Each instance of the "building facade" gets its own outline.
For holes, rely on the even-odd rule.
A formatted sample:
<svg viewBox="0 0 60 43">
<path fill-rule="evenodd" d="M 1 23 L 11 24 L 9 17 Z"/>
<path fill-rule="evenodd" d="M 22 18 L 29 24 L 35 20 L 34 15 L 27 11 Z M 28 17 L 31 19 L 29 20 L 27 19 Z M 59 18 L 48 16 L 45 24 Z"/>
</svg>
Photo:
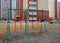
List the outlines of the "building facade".
<svg viewBox="0 0 60 43">
<path fill-rule="evenodd" d="M 8 11 L 7 9 L 10 8 L 10 0 L 0 0 L 1 4 L 1 19 L 2 19 L 6 20 Z"/>
<path fill-rule="evenodd" d="M 1 13 L 0 16 L 1 14 L 1 19 L 6 19 L 7 12 L 8 6 L 8 0 L 0 0 L 1 4 L 1 8 L 0 11 L 1 9 Z"/>
<path fill-rule="evenodd" d="M 57 13 L 58 17 L 56 18 L 60 19 L 60 2 L 58 2 L 57 5 Z"/>
<path fill-rule="evenodd" d="M 42 9 L 44 9 L 44 17 L 45 19 L 50 19 L 51 17 L 52 19 L 57 19 L 58 16 L 57 16 L 57 0 L 2 0 L 1 4 L 2 3 L 2 8 L 0 7 L 0 9 L 3 9 L 1 10 L 0 15 L 1 15 L 1 19 L 6 19 L 7 11 L 8 8 L 15 8 L 15 9 L 28 9 L 28 18 L 29 20 L 34 20 L 35 22 L 36 20 L 41 20 L 42 19 Z M 15 15 L 16 17 L 19 17 L 20 20 L 25 20 L 26 17 L 26 10 L 15 10 L 15 11 L 10 10 L 10 17 L 11 19 L 15 19 Z M 52 9 L 54 9 L 52 10 Z M 0 0 L 1 1 L 1 0 Z M 0 5 L 1 6 L 1 5 Z M 31 10 L 32 9 L 32 10 Z"/>
<path fill-rule="evenodd" d="M 45 13 L 44 17 L 45 15 L 45 19 L 49 19 L 49 9 L 48 4 L 48 0 L 16 0 L 16 8 L 24 9 L 28 9 L 28 14 L 29 20 L 34 20 L 34 21 L 42 19 L 42 9 L 44 9 L 44 15 Z M 23 12 L 24 13 L 26 13 L 26 11 L 20 11 L 20 17 L 22 21 L 24 16 L 23 15 Z M 31 9 L 32 9 L 32 10 L 31 11 Z M 24 15 L 27 15 L 25 14 Z"/>
<path fill-rule="evenodd" d="M 1 0 L 0 1 L 0 20 L 1 18 Z"/>
<path fill-rule="evenodd" d="M 57 0 L 49 0 L 49 18 L 56 19 L 58 19 L 57 10 L 58 10 L 57 7 Z"/>
</svg>

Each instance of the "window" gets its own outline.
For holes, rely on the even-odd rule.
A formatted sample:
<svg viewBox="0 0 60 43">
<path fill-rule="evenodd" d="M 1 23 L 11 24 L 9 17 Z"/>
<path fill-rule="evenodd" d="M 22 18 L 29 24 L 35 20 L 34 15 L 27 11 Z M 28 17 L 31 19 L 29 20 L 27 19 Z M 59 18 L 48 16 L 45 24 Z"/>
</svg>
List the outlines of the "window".
<svg viewBox="0 0 60 43">
<path fill-rule="evenodd" d="M 30 4 L 31 7 L 36 7 L 36 5 Z"/>
<path fill-rule="evenodd" d="M 29 0 L 35 2 L 37 1 L 35 0 Z"/>
<path fill-rule="evenodd" d="M 32 14 L 33 15 L 29 15 L 29 17 L 38 17 L 36 15 Z"/>
<path fill-rule="evenodd" d="M 8 0 L 3 0 L 6 1 Z"/>
<path fill-rule="evenodd" d="M 30 12 L 37 12 L 37 10 L 33 9 L 31 10 L 28 11 Z"/>
</svg>

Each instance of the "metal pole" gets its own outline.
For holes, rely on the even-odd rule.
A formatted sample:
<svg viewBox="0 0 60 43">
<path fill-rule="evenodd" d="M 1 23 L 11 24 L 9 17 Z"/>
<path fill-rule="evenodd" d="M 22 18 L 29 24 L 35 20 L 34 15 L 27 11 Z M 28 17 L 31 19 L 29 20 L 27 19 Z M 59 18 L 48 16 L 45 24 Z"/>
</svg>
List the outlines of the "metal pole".
<svg viewBox="0 0 60 43">
<path fill-rule="evenodd" d="M 44 31 L 47 36 L 48 32 L 46 28 L 46 23 L 44 21 Z"/>
<path fill-rule="evenodd" d="M 7 19 L 7 23 L 6 32 L 6 40 L 10 39 L 9 38 L 10 32 L 10 23 L 9 25 L 10 21 L 10 10 L 8 9 Z"/>
<path fill-rule="evenodd" d="M 43 21 L 45 17 L 44 16 L 44 9 L 42 9 L 42 19 Z"/>
<path fill-rule="evenodd" d="M 41 20 L 44 20 L 44 10 L 42 8 L 42 19 Z M 40 32 L 42 32 L 42 21 L 41 21 L 40 28 Z"/>
<path fill-rule="evenodd" d="M 33 27 L 33 11 L 32 13 L 32 29 Z"/>
<path fill-rule="evenodd" d="M 40 32 L 42 32 L 42 23 L 41 21 L 40 28 Z"/>
<path fill-rule="evenodd" d="M 46 28 L 46 25 L 45 20 L 44 23 L 44 31 L 46 35 L 47 33 L 48 32 Z M 42 16 L 43 20 L 45 19 L 44 10 L 43 8 L 42 10 Z"/>
<path fill-rule="evenodd" d="M 3 5 L 2 0 L 1 1 L 1 20 L 2 18 L 2 3 Z"/>
<path fill-rule="evenodd" d="M 25 36 L 26 34 L 28 38 L 29 37 L 29 33 L 28 26 L 28 9 L 26 9 L 26 18 L 25 23 L 26 21 L 25 28 Z"/>
<path fill-rule="evenodd" d="M 14 16 L 14 26 L 15 24 L 14 30 L 15 32 L 16 26 L 16 13 Z M 15 11 L 15 10 L 14 9 L 14 11 Z"/>
</svg>

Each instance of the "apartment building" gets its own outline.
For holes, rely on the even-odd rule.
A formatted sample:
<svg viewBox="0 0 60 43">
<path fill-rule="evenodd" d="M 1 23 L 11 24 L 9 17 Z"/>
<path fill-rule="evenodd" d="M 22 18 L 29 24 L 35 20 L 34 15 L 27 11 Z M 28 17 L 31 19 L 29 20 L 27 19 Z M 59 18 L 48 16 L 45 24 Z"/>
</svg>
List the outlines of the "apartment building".
<svg viewBox="0 0 60 43">
<path fill-rule="evenodd" d="M 1 15 L 1 19 L 6 19 L 7 12 L 8 6 L 8 0 L 2 0 L 1 3 L 2 1 L 1 5 L 2 3 L 2 10 Z"/>
<path fill-rule="evenodd" d="M 57 18 L 60 19 L 60 1 L 58 1 L 57 4 L 57 16 L 58 14 Z"/>
<path fill-rule="evenodd" d="M 1 4 L 0 3 L 1 13 L 0 11 L 1 15 L 0 13 L 1 19 L 2 19 L 6 20 L 8 11 L 7 10 L 9 7 L 10 9 L 10 0 L 0 0 Z"/>
<path fill-rule="evenodd" d="M 29 11 L 28 14 L 29 20 L 34 20 L 34 21 L 42 19 L 42 9 L 44 9 L 45 19 L 48 19 L 49 17 L 49 9 L 48 4 L 48 0 L 16 0 L 16 8 L 26 9 L 26 7 Z M 21 20 L 23 20 L 23 11 L 20 11 L 21 15 L 19 16 L 21 16 Z M 25 13 L 26 13 L 26 11 L 24 11 Z M 32 10 L 31 11 L 31 9 L 32 9 Z M 25 15 L 26 15 L 26 14 L 25 14 Z"/>
<path fill-rule="evenodd" d="M 10 0 L 10 9 L 16 9 L 16 0 Z M 16 11 L 12 10 L 10 10 L 10 18 L 13 19 L 14 19 L 14 18 Z"/>
<path fill-rule="evenodd" d="M 0 20 L 1 18 L 1 0 L 0 1 Z"/>
<path fill-rule="evenodd" d="M 23 9 L 28 9 L 28 16 L 29 18 L 27 19 L 31 20 L 35 20 L 34 21 L 42 19 L 42 9 L 44 9 L 44 18 L 47 19 L 52 18 L 53 19 L 57 19 L 58 15 L 57 17 L 57 0 L 2 0 L 2 7 L 2 11 L 0 15 L 1 15 L 1 19 L 6 19 L 7 11 L 8 8 L 16 8 L 14 9 L 18 8 Z M 13 19 L 14 19 L 15 14 L 17 16 L 15 17 L 20 17 L 20 20 L 25 20 L 26 16 L 26 10 L 22 10 L 24 11 L 21 10 L 19 11 L 10 11 L 10 18 Z M 31 10 L 32 9 L 34 10 Z M 52 11 L 52 9 L 53 9 L 53 10 Z M 1 1 L 1 0 L 0 0 L 0 1 Z"/>
</svg>

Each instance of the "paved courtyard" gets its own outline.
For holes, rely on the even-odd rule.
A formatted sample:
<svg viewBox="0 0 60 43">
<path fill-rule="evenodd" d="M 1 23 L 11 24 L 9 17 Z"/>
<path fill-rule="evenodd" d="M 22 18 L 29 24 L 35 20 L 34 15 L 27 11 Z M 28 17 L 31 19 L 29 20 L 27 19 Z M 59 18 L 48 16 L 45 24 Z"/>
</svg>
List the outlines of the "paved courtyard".
<svg viewBox="0 0 60 43">
<path fill-rule="evenodd" d="M 58 29 L 54 28 L 54 29 L 50 29 L 48 30 L 48 34 L 46 36 L 45 33 L 38 35 L 34 36 L 30 36 L 28 39 L 27 37 L 14 39 L 8 41 L 4 41 L 0 40 L 0 43 L 60 43 L 60 28 L 56 28 Z"/>
</svg>

